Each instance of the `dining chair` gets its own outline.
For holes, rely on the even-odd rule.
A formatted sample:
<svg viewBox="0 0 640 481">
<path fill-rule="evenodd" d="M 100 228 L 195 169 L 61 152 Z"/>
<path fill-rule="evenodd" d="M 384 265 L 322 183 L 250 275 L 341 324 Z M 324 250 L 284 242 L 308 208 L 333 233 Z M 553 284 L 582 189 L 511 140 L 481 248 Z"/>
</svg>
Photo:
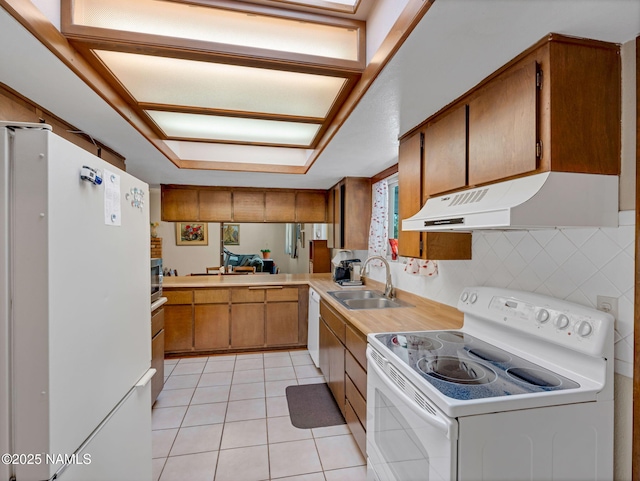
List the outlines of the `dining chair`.
<svg viewBox="0 0 640 481">
<path fill-rule="evenodd" d="M 255 273 L 256 271 L 256 267 L 254 266 L 239 266 L 234 268 L 234 272 L 244 272 Z"/>
</svg>

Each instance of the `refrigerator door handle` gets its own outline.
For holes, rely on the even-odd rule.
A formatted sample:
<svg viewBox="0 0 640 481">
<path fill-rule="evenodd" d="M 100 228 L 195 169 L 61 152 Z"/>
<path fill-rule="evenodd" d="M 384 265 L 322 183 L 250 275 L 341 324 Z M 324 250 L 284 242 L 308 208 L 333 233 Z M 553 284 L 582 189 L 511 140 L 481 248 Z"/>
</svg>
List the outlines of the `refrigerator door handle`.
<svg viewBox="0 0 640 481">
<path fill-rule="evenodd" d="M 147 385 L 155 374 L 156 374 L 156 369 L 152 368 L 150 368 L 139 380 L 136 384 L 135 387 L 143 387 Z"/>
</svg>

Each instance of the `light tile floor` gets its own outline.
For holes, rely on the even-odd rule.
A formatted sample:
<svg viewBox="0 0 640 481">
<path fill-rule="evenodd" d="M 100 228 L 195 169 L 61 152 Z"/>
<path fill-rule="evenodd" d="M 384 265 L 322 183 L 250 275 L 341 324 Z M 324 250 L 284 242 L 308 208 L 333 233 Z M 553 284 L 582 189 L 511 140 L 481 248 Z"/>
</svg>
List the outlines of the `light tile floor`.
<svg viewBox="0 0 640 481">
<path fill-rule="evenodd" d="M 165 385 L 154 406 L 152 416 L 154 481 L 255 481 L 270 480 L 305 481 L 364 481 L 366 477 L 365 461 L 346 425 L 312 429 L 298 429 L 290 423 L 285 388 L 290 385 L 324 382 L 322 375 L 315 367 L 307 350 L 257 353 L 165 360 Z"/>
</svg>

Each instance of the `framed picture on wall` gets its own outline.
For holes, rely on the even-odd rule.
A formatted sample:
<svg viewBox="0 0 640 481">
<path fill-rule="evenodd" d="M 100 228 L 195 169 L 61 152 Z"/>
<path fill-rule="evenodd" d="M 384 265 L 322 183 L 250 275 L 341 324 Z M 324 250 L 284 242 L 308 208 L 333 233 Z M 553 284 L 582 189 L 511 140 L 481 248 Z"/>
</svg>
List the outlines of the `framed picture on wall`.
<svg viewBox="0 0 640 481">
<path fill-rule="evenodd" d="M 224 245 L 239 245 L 239 232 L 240 224 L 227 224 L 225 223 L 223 227 L 222 239 Z"/>
<path fill-rule="evenodd" d="M 208 231 L 207 233 L 208 223 L 200 223 L 180 222 L 175 224 L 176 226 L 176 245 L 183 246 L 198 246 L 196 245 L 204 246 L 208 245 Z"/>
</svg>

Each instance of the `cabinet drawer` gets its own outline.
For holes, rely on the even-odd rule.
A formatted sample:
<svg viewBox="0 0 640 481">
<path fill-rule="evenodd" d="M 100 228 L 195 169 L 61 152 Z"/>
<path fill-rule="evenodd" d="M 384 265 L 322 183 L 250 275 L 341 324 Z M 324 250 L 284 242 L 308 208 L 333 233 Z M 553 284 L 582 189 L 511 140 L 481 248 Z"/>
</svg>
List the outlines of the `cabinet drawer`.
<svg viewBox="0 0 640 481">
<path fill-rule="evenodd" d="M 229 289 L 199 289 L 194 291 L 194 302 L 197 304 L 205 304 L 224 303 L 228 303 L 230 297 L 229 293 Z"/>
<path fill-rule="evenodd" d="M 366 372 L 354 358 L 348 350 L 345 357 L 345 370 L 348 375 L 351 379 L 362 396 L 366 399 L 367 391 L 367 376 Z"/>
<path fill-rule="evenodd" d="M 366 431 L 360 423 L 354 410 L 348 400 L 345 404 L 345 419 L 352 434 L 360 450 L 366 459 Z"/>
<path fill-rule="evenodd" d="M 350 326 L 347 326 L 346 331 L 346 342 L 345 344 L 347 348 L 358 362 L 364 369 L 366 371 L 367 364 L 366 353 L 367 343 L 366 338 Z"/>
<path fill-rule="evenodd" d="M 191 304 L 193 300 L 193 290 L 185 290 L 169 291 L 163 290 L 163 296 L 167 298 L 168 300 L 166 304 L 171 305 L 187 304 Z"/>
<path fill-rule="evenodd" d="M 350 377 L 346 375 L 345 380 L 345 390 L 346 398 L 351 405 L 358 418 L 363 426 L 366 426 L 366 400 L 361 396 Z"/>
<path fill-rule="evenodd" d="M 340 317 L 323 301 L 321 301 L 320 306 L 320 312 L 321 316 L 329 327 L 343 344 L 345 343 L 346 332 L 345 334 L 346 326 L 345 321 Z"/>
<path fill-rule="evenodd" d="M 158 332 L 164 328 L 165 319 L 164 314 L 164 308 L 159 308 L 153 312 L 151 319 L 151 336 L 154 337 Z"/>
<path fill-rule="evenodd" d="M 265 298 L 265 290 L 262 288 L 240 288 L 236 289 L 231 289 L 231 303 L 243 303 L 260 302 L 264 302 Z"/>
<path fill-rule="evenodd" d="M 298 287 L 292 287 L 269 286 L 265 289 L 267 302 L 288 301 L 298 301 Z M 269 287 L 276 287 L 275 289 Z"/>
</svg>

